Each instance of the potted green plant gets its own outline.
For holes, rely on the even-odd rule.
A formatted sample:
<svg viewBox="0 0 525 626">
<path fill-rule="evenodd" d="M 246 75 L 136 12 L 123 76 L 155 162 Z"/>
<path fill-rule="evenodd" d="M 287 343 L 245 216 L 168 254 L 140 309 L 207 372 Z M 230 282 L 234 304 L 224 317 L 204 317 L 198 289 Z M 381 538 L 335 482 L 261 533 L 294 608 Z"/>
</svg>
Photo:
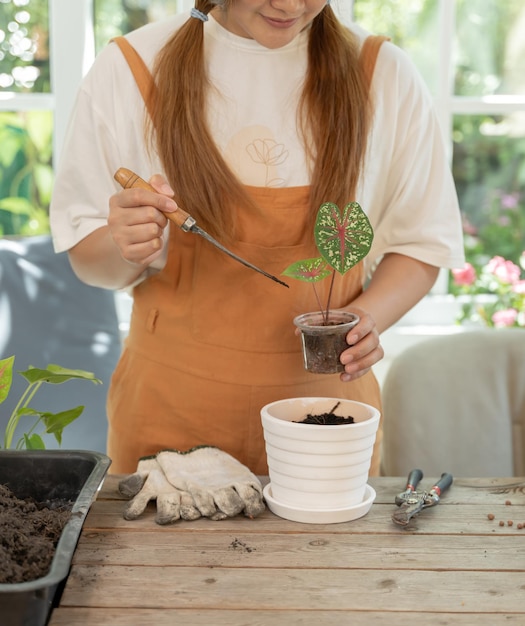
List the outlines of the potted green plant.
<svg viewBox="0 0 525 626">
<path fill-rule="evenodd" d="M 336 273 L 343 275 L 365 257 L 370 250 L 373 239 L 373 229 L 367 216 L 357 202 L 352 202 L 345 206 L 342 213 L 337 205 L 331 202 L 326 202 L 321 205 L 318 211 L 314 227 L 315 243 L 320 256 L 295 262 L 284 270 L 283 275 L 312 284 L 319 307 L 318 311 L 305 313 L 296 317 L 294 322 L 301 332 L 305 368 L 314 373 L 335 373 L 345 370 L 339 359 L 341 353 L 347 348 L 346 337 L 348 331 L 360 320 L 356 314 L 341 310 L 331 310 L 330 305 Z M 316 283 L 330 277 L 331 281 L 326 303 L 321 303 L 316 287 Z"/>
<path fill-rule="evenodd" d="M 17 372 L 27 380 L 28 385 L 11 414 L 4 433 L 3 448 L 8 449 L 12 448 L 13 437 L 20 420 L 23 416 L 32 416 L 35 420 L 31 428 L 17 441 L 15 449 L 19 450 L 25 448 L 29 450 L 46 448 L 42 434 L 34 431 L 39 427 L 43 427 L 46 434 L 53 435 L 60 445 L 63 429 L 78 418 L 83 411 L 84 407 L 80 406 L 57 413 L 52 413 L 33 409 L 28 405 L 43 384 L 61 384 L 73 379 L 81 379 L 88 380 L 96 384 L 101 384 L 100 380 L 95 377 L 93 373 L 80 370 L 67 369 L 57 365 L 49 364 L 46 369 L 31 367 L 28 370 Z M 6 400 L 10 391 L 13 378 L 13 369 L 15 356 L 0 360 L 0 404 Z"/>
<path fill-rule="evenodd" d="M 80 406 L 55 414 L 34 409 L 29 406 L 42 384 L 60 384 L 72 379 L 84 379 L 97 384 L 101 382 L 90 372 L 66 369 L 56 365 L 48 365 L 45 369 L 31 368 L 20 373 L 29 383 L 7 422 L 0 457 L 0 533 L 2 539 L 2 570 L 0 574 L 0 613 L 3 622 L 12 626 L 43 626 L 47 623 L 54 601 L 67 577 L 72 558 L 85 517 L 111 462 L 109 458 L 99 452 L 45 449 L 45 435 L 54 436 L 60 445 L 63 430 L 82 414 L 84 407 Z M 14 356 L 0 360 L 0 403 L 5 402 L 11 388 L 13 374 Z M 22 417 L 33 417 L 33 424 L 16 442 L 13 449 L 13 438 L 17 425 Z M 36 431 L 40 428 L 45 431 L 41 434 Z"/>
</svg>

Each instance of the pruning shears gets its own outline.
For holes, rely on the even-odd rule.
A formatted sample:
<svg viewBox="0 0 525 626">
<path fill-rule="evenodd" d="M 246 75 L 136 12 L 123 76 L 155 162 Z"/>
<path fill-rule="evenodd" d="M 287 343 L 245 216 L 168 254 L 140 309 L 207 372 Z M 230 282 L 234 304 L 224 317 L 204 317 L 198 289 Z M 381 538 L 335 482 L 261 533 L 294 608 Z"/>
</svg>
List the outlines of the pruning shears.
<svg viewBox="0 0 525 626">
<path fill-rule="evenodd" d="M 423 477 L 423 472 L 419 469 L 414 469 L 409 474 L 405 490 L 397 495 L 395 499 L 395 503 L 398 507 L 392 515 L 392 521 L 397 524 L 405 526 L 410 522 L 411 518 L 417 515 L 422 509 L 438 504 L 442 493 L 451 486 L 454 477 L 449 473 L 443 473 L 439 481 L 428 491 L 418 491 L 417 486 Z"/>
</svg>

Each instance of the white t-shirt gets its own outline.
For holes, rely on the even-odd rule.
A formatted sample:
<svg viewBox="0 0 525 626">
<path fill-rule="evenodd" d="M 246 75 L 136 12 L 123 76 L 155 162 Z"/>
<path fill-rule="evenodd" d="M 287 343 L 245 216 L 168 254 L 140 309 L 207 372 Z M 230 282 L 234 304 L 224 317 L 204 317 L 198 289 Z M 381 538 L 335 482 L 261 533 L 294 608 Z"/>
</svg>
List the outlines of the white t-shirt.
<svg viewBox="0 0 525 626">
<path fill-rule="evenodd" d="M 430 95 L 406 54 L 394 45 L 385 42 L 380 51 L 371 88 L 376 110 L 365 164 L 355 197 L 368 215 L 375 232 L 373 247 L 366 260 L 369 269 L 387 252 L 397 252 L 439 267 L 453 268 L 462 266 L 464 262 L 460 216 L 455 189 Z M 310 184 L 302 145 L 296 125 L 296 106 L 307 63 L 307 32 L 301 33 L 293 42 L 280 49 L 266 49 L 255 41 L 239 37 L 224 29 L 211 17 L 204 25 L 207 69 L 213 87 L 209 98 L 208 115 L 212 133 L 227 162 L 243 183 L 254 186 L 288 187 Z M 119 167 L 131 169 L 146 179 L 163 171 L 156 155 L 149 155 L 144 143 L 144 104 L 130 70 L 118 46 L 110 43 L 99 55 L 80 87 L 59 165 L 50 211 L 51 226 L 55 250 L 59 252 L 67 250 L 98 228 L 106 224 L 110 196 L 120 189 L 112 176 Z M 187 12 L 131 32 L 127 37 L 150 68 L 158 51 L 180 25 L 190 18 Z M 352 29 L 362 40 L 369 34 L 354 24 Z M 165 254 L 149 270 L 156 271 L 165 265 Z"/>
</svg>

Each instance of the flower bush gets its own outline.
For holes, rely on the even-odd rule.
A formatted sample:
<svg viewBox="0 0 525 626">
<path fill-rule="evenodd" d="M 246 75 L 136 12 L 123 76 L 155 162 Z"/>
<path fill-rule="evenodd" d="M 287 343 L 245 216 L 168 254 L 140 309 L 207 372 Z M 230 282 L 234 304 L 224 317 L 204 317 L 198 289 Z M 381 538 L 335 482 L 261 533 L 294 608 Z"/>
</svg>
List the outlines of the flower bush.
<svg viewBox="0 0 525 626">
<path fill-rule="evenodd" d="M 519 260 L 519 265 L 500 256 L 493 256 L 479 271 L 468 261 L 463 268 L 452 271 L 452 279 L 451 292 L 456 296 L 478 296 L 470 299 L 463 303 L 458 322 L 463 323 L 471 322 L 497 328 L 510 327 L 525 327 L 525 277 L 522 273 L 525 269 L 525 251 L 523 251 Z"/>
</svg>

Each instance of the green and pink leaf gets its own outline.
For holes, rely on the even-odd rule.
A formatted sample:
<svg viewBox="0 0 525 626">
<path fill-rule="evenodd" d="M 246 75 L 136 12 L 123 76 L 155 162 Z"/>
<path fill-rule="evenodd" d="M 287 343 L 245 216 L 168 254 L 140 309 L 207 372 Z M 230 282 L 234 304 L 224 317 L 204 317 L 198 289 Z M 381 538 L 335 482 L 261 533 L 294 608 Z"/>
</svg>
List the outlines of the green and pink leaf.
<svg viewBox="0 0 525 626">
<path fill-rule="evenodd" d="M 367 216 L 357 202 L 353 202 L 346 205 L 342 213 L 336 204 L 329 202 L 322 204 L 318 212 L 314 231 L 315 241 L 322 258 L 332 267 L 341 274 L 345 273 L 365 257 L 370 250 L 373 239 L 373 229 Z"/>
<path fill-rule="evenodd" d="M 323 258 L 317 257 L 298 261 L 290 265 L 284 270 L 283 275 L 306 282 L 316 282 L 328 277 L 331 273 L 329 266 Z"/>
</svg>

